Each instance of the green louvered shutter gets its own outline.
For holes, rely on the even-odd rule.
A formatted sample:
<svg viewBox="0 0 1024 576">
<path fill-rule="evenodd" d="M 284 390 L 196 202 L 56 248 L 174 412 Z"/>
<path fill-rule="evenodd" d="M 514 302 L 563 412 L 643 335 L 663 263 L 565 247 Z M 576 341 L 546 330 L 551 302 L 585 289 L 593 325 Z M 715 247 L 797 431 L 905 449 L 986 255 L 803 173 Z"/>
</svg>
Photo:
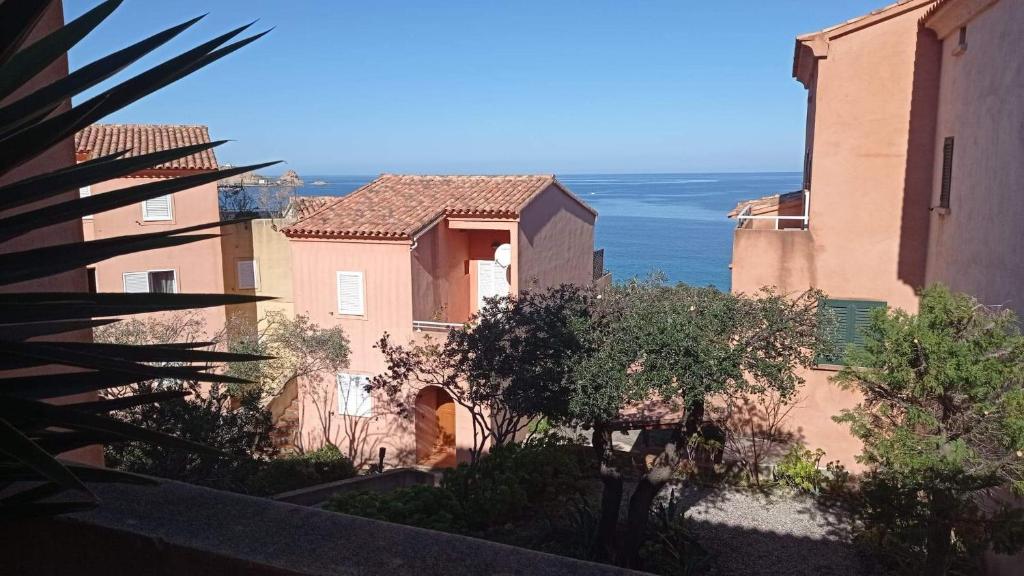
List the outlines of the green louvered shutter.
<svg viewBox="0 0 1024 576">
<path fill-rule="evenodd" d="M 870 324 L 872 310 L 886 306 L 886 302 L 874 301 L 850 300 L 826 300 L 824 304 L 827 310 L 831 312 L 835 321 L 833 336 L 836 344 L 836 353 L 831 355 L 822 355 L 817 359 L 818 364 L 835 365 L 842 364 L 847 350 L 850 345 L 859 346 L 864 344 L 863 331 Z"/>
</svg>

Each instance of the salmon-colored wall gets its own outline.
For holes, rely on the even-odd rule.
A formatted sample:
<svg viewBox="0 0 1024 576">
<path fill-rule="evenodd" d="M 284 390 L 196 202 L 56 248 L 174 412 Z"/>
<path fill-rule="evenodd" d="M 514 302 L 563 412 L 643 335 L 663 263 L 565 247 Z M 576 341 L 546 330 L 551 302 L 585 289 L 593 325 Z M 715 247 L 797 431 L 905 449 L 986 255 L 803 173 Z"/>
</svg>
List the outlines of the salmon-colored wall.
<svg viewBox="0 0 1024 576">
<path fill-rule="evenodd" d="M 444 330 L 413 331 L 413 321 L 464 322 L 476 311 L 477 290 L 476 267 L 480 260 L 493 260 L 495 245 L 510 242 L 514 259 L 509 273 L 510 291 L 516 293 L 518 278 L 528 275 L 546 287 L 566 282 L 591 283 L 594 215 L 553 187 L 548 189 L 524 208 L 520 221 L 501 219 L 445 218 L 410 241 L 383 241 L 290 239 L 295 313 L 308 314 L 313 321 L 324 326 L 342 326 L 350 341 L 352 351 L 348 373 L 375 376 L 386 369 L 384 358 L 373 346 L 386 331 L 397 345 L 445 338 Z M 316 449 L 325 441 L 324 423 L 330 420 L 327 432 L 330 441 L 345 449 L 354 419 L 363 424 L 356 461 L 363 464 L 375 460 L 378 448 L 387 447 L 389 465 L 415 463 L 417 456 L 416 419 L 397 417 L 383 398 L 375 398 L 375 415 L 369 420 L 338 414 L 335 374 L 325 374 L 303 379 L 299 386 L 302 449 Z M 341 271 L 363 271 L 366 315 L 359 317 L 340 317 L 337 312 L 336 272 Z M 468 460 L 473 438 L 472 418 L 467 409 L 455 406 L 456 449 L 459 462 Z M 418 389 L 408 391 L 408 401 L 414 401 Z M 424 435 L 430 430 L 422 422 L 418 425 Z M 421 437 L 420 456 L 425 449 Z"/>
<path fill-rule="evenodd" d="M 77 220 L 52 225 L 0 244 L 0 253 L 4 253 L 58 244 L 80 241 L 84 238 L 81 225 Z M 68 138 L 26 163 L 0 177 L 0 186 L 48 171 L 73 165 L 75 161 L 74 142 Z M 0 292 L 9 293 L 14 292 L 63 291 L 85 292 L 88 288 L 86 270 L 81 269 L 49 277 L 0 287 Z M 68 62 L 65 55 L 61 55 L 39 74 L 1 102 L 5 104 L 15 101 L 42 87 L 68 75 Z M 52 3 L 26 41 L 26 46 L 64 25 L 62 1 L 57 0 Z M 96 446 L 65 453 L 62 457 L 96 465 L 103 465 L 102 447 Z M 77 198 L 79 193 L 75 190 L 64 193 L 53 198 L 17 209 L 23 211 Z M 80 331 L 57 336 L 61 341 L 91 341 L 91 331 Z M 58 401 L 82 401 L 95 400 L 98 394 L 90 393 L 63 398 Z M 54 372 L 68 370 L 62 367 L 46 367 L 35 372 Z M 63 112 L 70 109 L 70 102 L 63 102 L 56 111 Z"/>
<path fill-rule="evenodd" d="M 810 75 L 812 97 L 808 125 L 813 167 L 810 178 L 810 221 L 808 230 L 735 230 L 732 270 L 732 291 L 752 293 L 764 286 L 775 286 L 786 293 L 798 293 L 814 286 L 836 299 L 878 300 L 912 312 L 917 309 L 916 292 L 923 278 L 931 167 L 915 165 L 921 150 L 913 147 L 923 129 L 911 120 L 931 106 L 927 89 L 937 77 L 937 61 L 920 53 L 918 22 L 928 5 L 924 5 L 829 41 L 826 57 L 817 59 L 817 72 Z M 802 372 L 806 381 L 801 400 L 788 421 L 807 445 L 827 451 L 826 460 L 837 459 L 856 469 L 854 458 L 861 448 L 845 427 L 835 424 L 830 418 L 857 401 L 857 396 L 831 383 L 832 370 L 818 369 Z"/>
<path fill-rule="evenodd" d="M 551 185 L 531 201 L 520 213 L 518 255 L 519 290 L 542 289 L 566 283 L 588 286 L 593 280 L 594 227 L 596 215 L 558 189 L 555 185 Z"/>
<path fill-rule="evenodd" d="M 184 245 L 119 256 L 96 264 L 97 289 L 101 292 L 123 292 L 123 273 L 138 272 L 149 270 L 172 269 L 176 271 L 178 293 L 224 293 L 221 242 L 215 238 Z M 219 221 L 217 186 L 212 183 L 172 194 L 172 221 L 143 221 L 142 204 L 137 203 L 99 214 L 94 215 L 92 220 L 83 220 L 97 239 L 126 235 L 148 233 Z M 162 180 L 154 177 L 131 177 L 117 179 L 92 186 L 92 194 L 96 195 L 115 190 Z M 204 308 L 200 312 L 206 323 L 207 334 L 213 335 L 222 330 L 225 319 L 224 307 Z M 220 229 L 216 227 L 199 233 L 220 233 Z"/>
<path fill-rule="evenodd" d="M 934 144 L 933 206 L 938 206 L 941 183 L 943 141 L 948 135 L 955 138 L 950 207 L 948 214 L 938 210 L 932 212 L 927 280 L 942 282 L 954 289 L 972 294 L 986 304 L 1006 305 L 1024 314 L 1024 267 L 1020 258 L 1024 248 L 1024 103 L 1024 3 L 1012 0 L 1001 0 L 968 22 L 957 22 L 942 42 L 942 66 L 937 127 Z M 959 24 L 967 24 L 967 51 L 956 56 Z"/>
</svg>

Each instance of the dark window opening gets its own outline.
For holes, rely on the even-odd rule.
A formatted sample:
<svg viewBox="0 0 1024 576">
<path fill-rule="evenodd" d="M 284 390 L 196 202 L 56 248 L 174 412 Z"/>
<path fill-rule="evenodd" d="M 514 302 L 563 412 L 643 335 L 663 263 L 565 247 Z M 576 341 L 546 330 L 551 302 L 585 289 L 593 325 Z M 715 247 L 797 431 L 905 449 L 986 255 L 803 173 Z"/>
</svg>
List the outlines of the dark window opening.
<svg viewBox="0 0 1024 576">
<path fill-rule="evenodd" d="M 950 208 L 951 187 L 953 170 L 954 137 L 946 137 L 944 141 L 943 152 L 943 159 L 942 178 L 939 202 L 940 207 L 946 209 Z"/>
<path fill-rule="evenodd" d="M 149 273 L 149 285 L 151 293 L 176 293 L 175 279 L 175 275 L 174 271 L 154 271 Z"/>
<path fill-rule="evenodd" d="M 97 293 L 98 291 L 96 268 L 87 268 L 87 272 L 88 290 L 89 293 Z"/>
</svg>

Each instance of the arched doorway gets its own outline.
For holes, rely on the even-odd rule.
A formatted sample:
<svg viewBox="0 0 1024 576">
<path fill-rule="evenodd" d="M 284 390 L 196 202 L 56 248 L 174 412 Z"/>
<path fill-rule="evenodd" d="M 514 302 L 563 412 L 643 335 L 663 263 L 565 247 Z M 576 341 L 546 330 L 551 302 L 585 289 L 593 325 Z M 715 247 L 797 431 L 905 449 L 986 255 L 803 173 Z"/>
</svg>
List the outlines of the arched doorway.
<svg viewBox="0 0 1024 576">
<path fill-rule="evenodd" d="M 417 463 L 424 466 L 436 467 L 454 467 L 456 463 L 455 424 L 455 403 L 449 394 L 440 388 L 431 386 L 420 391 L 416 399 L 415 423 Z"/>
</svg>

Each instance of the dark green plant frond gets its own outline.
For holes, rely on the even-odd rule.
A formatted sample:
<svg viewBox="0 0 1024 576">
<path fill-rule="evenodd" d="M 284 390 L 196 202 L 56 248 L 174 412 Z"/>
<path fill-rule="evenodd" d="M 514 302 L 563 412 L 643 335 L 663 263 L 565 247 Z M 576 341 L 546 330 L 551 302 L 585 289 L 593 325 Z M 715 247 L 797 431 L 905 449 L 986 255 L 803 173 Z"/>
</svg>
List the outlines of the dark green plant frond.
<svg viewBox="0 0 1024 576">
<path fill-rule="evenodd" d="M 187 146 L 121 159 L 129 150 L 122 151 L 56 171 L 32 177 L 0 187 L 0 210 L 5 210 L 53 197 L 74 189 L 110 180 L 196 153 L 219 146 L 227 141 L 222 140 Z"/>
<path fill-rule="evenodd" d="M 78 106 L 65 113 L 13 133 L 0 133 L 0 175 L 36 157 L 60 142 L 70 137 L 92 123 L 95 116 L 94 112 L 100 109 L 103 101 L 90 101 L 89 103 Z"/>
<path fill-rule="evenodd" d="M 64 465 L 54 458 L 4 418 L 0 416 L 0 451 L 35 471 L 41 476 L 66 489 L 77 490 L 88 494 L 90 493 L 81 480 L 68 470 Z M 5 401 L 0 406 L 5 406 Z"/>
<path fill-rule="evenodd" d="M 230 294 L 164 293 L 86 293 L 60 292 L 38 293 L 0 294 L 0 325 L 50 321 L 84 319 L 98 317 L 113 317 L 127 315 L 253 303 L 273 299 L 272 297 Z"/>
<path fill-rule="evenodd" d="M 132 345 L 90 342 L 71 342 L 49 343 L 41 344 L 66 350 L 87 353 L 105 357 L 140 362 L 249 362 L 272 359 L 268 356 L 236 352 L 225 352 L 201 349 L 197 347 L 207 343 L 194 343 L 163 345 Z M 35 343 L 25 343 L 30 346 Z"/>
<path fill-rule="evenodd" d="M 126 441 L 150 443 L 190 452 L 224 456 L 222 452 L 112 417 L 107 413 L 138 409 L 148 405 L 173 406 L 188 395 L 181 383 L 248 384 L 247 380 L 220 372 L 225 363 L 264 361 L 265 356 L 214 350 L 209 342 L 185 342 L 154 345 L 128 345 L 59 340 L 59 336 L 117 322 L 119 316 L 253 303 L 270 298 L 245 295 L 209 294 L 35 292 L 0 294 L 0 371 L 21 368 L 49 368 L 48 372 L 0 378 L 0 484 L 8 488 L 0 499 L 0 519 L 7 520 L 74 512 L 97 504 L 83 482 L 153 482 L 149 478 L 65 462 L 57 454 L 94 445 Z M 251 24 L 242 26 L 202 43 L 106 89 L 69 110 L 62 108 L 72 97 L 92 89 L 196 24 L 202 17 L 189 19 L 94 61 L 46 85 L 26 85 L 104 21 L 123 0 L 98 0 L 95 6 L 70 23 L 26 42 L 53 2 L 45 0 L 0 0 L 0 101 L 18 92 L 17 98 L 0 107 L 0 176 L 34 159 L 104 117 L 250 44 L 267 32 L 236 40 Z M 272 162 L 165 179 L 82 198 L 57 200 L 72 190 L 134 174 L 219 146 L 224 140 L 133 156 L 127 150 L 0 186 L 0 243 L 90 215 L 212 183 L 217 180 L 277 164 Z M 219 221 L 171 230 L 39 247 L 0 254 L 0 285 L 10 285 L 77 270 L 109 258 L 217 238 Z M 95 392 L 146 383 L 147 393 L 120 395 L 113 399 L 96 400 Z M 82 494 L 81 498 L 63 496 L 69 490 Z M 44 208 L 31 206 L 44 200 L 52 203 Z M 83 402 L 68 397 L 88 393 Z M 60 406 L 49 401 L 62 398 Z"/>
<path fill-rule="evenodd" d="M 38 23 L 47 9 L 52 4 L 52 0 L 41 0 L 34 2 L 18 2 L 14 1 L 0 2 L 0 64 L 5 64 L 20 47 Z"/>
<path fill-rule="evenodd" d="M 236 29 L 186 52 L 105 91 L 70 110 L 21 130 L 0 132 L 0 174 L 21 164 L 83 128 L 169 84 L 211 63 L 228 52 L 223 53 L 215 58 L 206 58 L 214 50 L 249 27 L 251 24 Z"/>
<path fill-rule="evenodd" d="M 88 402 L 76 403 L 72 405 L 76 410 L 92 413 L 108 413 L 113 411 L 122 410 L 142 405 L 170 400 L 179 400 L 188 396 L 190 392 L 182 390 L 168 390 L 157 392 L 136 394 L 129 396 Z"/>
<path fill-rule="evenodd" d="M 19 51 L 0 67 L 0 99 L 7 97 L 24 83 L 31 79 L 69 50 L 93 30 L 119 6 L 123 0 L 106 0 L 73 21 Z"/>
<path fill-rule="evenodd" d="M 188 233 L 221 226 L 219 221 L 165 231 L 50 246 L 26 251 L 0 255 L 0 285 L 4 285 L 48 276 L 75 269 L 120 255 L 181 245 L 219 237 L 219 234 L 188 234 Z"/>
<path fill-rule="evenodd" d="M 86 90 L 107 79 L 176 36 L 203 18 L 200 16 L 151 36 L 133 45 L 102 58 L 12 103 L 0 108 L 0 131 L 7 130 L 13 126 L 20 125 L 37 120 L 56 108 L 61 102 Z"/>
<path fill-rule="evenodd" d="M 167 248 L 219 237 L 219 234 L 209 234 L 178 236 L 164 234 L 160 236 L 143 238 L 116 238 L 48 247 L 7 255 L 0 256 L 0 261 L 7 259 L 33 262 L 18 268 L 6 268 L 0 275 L 0 285 L 6 285 L 29 280 L 46 277 L 85 266 L 120 255 L 162 248 Z M 32 259 L 34 256 L 50 256 L 51 259 Z"/>
<path fill-rule="evenodd" d="M 140 427 L 114 418 L 78 410 L 72 405 L 56 405 L 44 402 L 14 398 L 6 398 L 0 405 L 0 421 L 19 421 L 31 434 L 36 431 L 42 431 L 54 427 L 77 431 L 107 433 L 128 441 L 154 442 L 184 450 L 217 456 L 222 455 L 220 451 L 170 435 Z M 75 485 L 85 488 L 76 478 Z"/>
<path fill-rule="evenodd" d="M 7 340 L 13 340 L 17 341 L 30 339 L 35 337 L 62 334 L 79 330 L 92 329 L 118 322 L 118 319 L 102 319 L 98 320 L 78 320 L 0 325 L 0 341 Z"/>
<path fill-rule="evenodd" d="M 5 241 L 39 228 L 76 219 L 93 214 L 97 214 L 165 195 L 189 189 L 235 175 L 257 170 L 280 163 L 275 161 L 161 180 L 140 185 L 67 201 L 59 204 L 25 212 L 5 218 L 0 219 L 0 241 Z"/>
<path fill-rule="evenodd" d="M 55 374 L 48 374 L 0 379 L 0 396 L 6 395 L 32 399 L 49 399 L 126 386 L 151 380 L 151 376 L 143 374 L 113 373 L 97 371 L 80 371 Z M 193 372 L 199 372 L 202 367 L 192 367 Z"/>
<path fill-rule="evenodd" d="M 223 374 L 204 372 L 198 372 L 190 367 L 171 365 L 152 365 L 144 363 L 151 360 L 134 360 L 110 357 L 93 348 L 86 351 L 69 345 L 79 343 L 30 342 L 4 342 L 0 350 L 0 369 L 11 369 L 35 366 L 56 365 L 145 376 L 149 379 L 171 379 L 240 384 L 247 384 L 248 380 Z M 155 351 L 140 351 L 138 355 L 144 357 L 157 356 L 167 357 Z M 178 350 L 182 358 L 195 354 L 194 350 Z"/>
</svg>

